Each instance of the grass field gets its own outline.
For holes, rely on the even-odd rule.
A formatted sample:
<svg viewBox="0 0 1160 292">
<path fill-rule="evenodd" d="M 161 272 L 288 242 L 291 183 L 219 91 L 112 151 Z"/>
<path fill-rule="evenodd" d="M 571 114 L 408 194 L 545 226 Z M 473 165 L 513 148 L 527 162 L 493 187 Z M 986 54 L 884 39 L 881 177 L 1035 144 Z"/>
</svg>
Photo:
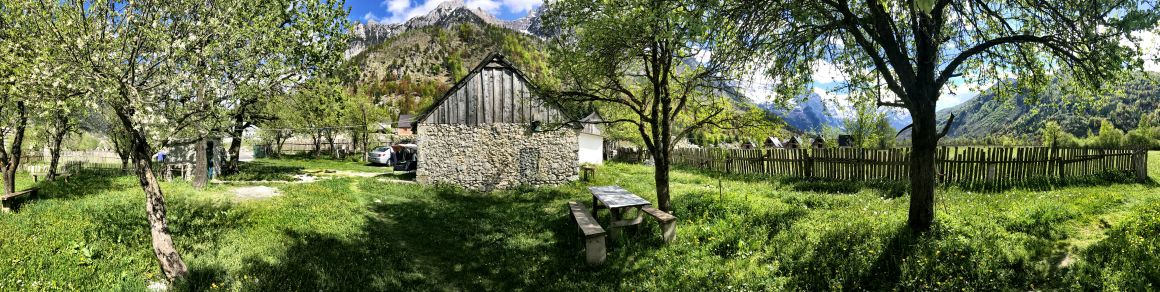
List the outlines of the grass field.
<svg viewBox="0 0 1160 292">
<path fill-rule="evenodd" d="M 621 242 L 611 243 L 608 263 L 597 269 L 583 266 L 582 245 L 566 212 L 565 201 L 590 199 L 579 182 L 555 188 L 532 188 L 481 194 L 444 186 L 426 187 L 381 182 L 376 178 L 343 178 L 307 184 L 280 184 L 281 196 L 263 200 L 235 200 L 223 185 L 196 191 L 184 183 L 165 183 L 171 231 L 193 274 L 183 288 L 194 290 L 748 290 L 894 289 L 909 290 L 940 288 L 1015 290 L 1065 289 L 1150 290 L 1160 285 L 1160 197 L 1160 152 L 1149 155 L 1153 183 L 1095 184 L 1038 191 L 1016 190 L 989 193 L 951 188 L 938 191 L 937 224 L 929 235 L 915 236 L 904 229 L 908 200 L 885 187 L 724 177 L 719 181 L 711 174 L 678 170 L 673 173 L 674 212 L 680 219 L 676 243 L 662 245 L 655 223 L 648 223 Z M 0 290 L 141 290 L 161 276 L 151 253 L 141 191 L 132 177 L 81 176 L 65 184 L 43 184 L 46 197 L 29 203 L 16 214 L 0 214 Z M 651 200 L 654 196 L 649 167 L 613 164 L 600 168 L 594 185 L 618 184 Z M 373 170 L 354 163 L 299 160 L 262 160 L 248 168 L 253 178 L 311 169 Z"/>
</svg>

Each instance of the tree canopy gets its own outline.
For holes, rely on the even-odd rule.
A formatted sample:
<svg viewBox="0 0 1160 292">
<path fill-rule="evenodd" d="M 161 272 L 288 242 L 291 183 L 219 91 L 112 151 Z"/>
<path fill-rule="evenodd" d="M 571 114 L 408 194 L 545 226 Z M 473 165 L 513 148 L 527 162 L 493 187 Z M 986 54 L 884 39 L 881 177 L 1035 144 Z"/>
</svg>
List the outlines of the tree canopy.
<svg viewBox="0 0 1160 292">
<path fill-rule="evenodd" d="M 996 84 L 1011 79 L 1015 90 L 1029 92 L 1041 91 L 1051 80 L 1066 77 L 1070 90 L 1097 90 L 1107 81 L 1117 79 L 1125 69 L 1140 68 L 1143 62 L 1141 49 L 1131 41 L 1138 40 L 1136 33 L 1155 28 L 1159 19 L 1155 1 L 995 1 L 973 0 L 871 1 L 828 0 L 813 1 L 762 0 L 732 2 L 735 13 L 731 23 L 743 28 L 735 41 L 764 54 L 765 58 L 754 59 L 759 67 L 776 80 L 775 88 L 780 96 L 791 96 L 804 90 L 813 80 L 812 71 L 823 63 L 832 64 L 846 76 L 843 84 L 852 96 L 878 100 L 879 105 L 906 108 L 912 116 L 911 201 L 909 224 L 914 230 L 927 230 L 934 219 L 934 153 L 938 139 L 946 134 L 946 126 L 938 131 L 935 114 L 937 101 L 952 83 Z"/>
</svg>

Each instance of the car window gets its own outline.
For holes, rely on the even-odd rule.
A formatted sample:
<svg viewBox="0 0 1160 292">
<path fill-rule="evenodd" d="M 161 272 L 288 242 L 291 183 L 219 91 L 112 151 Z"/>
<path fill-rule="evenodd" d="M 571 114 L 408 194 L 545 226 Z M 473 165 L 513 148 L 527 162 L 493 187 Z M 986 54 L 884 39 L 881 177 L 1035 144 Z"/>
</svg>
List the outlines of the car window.
<svg viewBox="0 0 1160 292">
<path fill-rule="evenodd" d="M 388 149 L 390 148 L 386 147 L 379 147 L 374 149 L 373 152 L 387 152 L 389 151 Z"/>
</svg>

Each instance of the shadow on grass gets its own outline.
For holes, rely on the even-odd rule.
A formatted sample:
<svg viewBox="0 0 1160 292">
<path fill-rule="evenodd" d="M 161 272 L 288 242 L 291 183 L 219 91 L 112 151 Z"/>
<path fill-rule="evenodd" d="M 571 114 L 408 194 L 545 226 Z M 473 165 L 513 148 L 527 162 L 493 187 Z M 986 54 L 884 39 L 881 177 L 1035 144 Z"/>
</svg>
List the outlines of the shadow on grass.
<svg viewBox="0 0 1160 292">
<path fill-rule="evenodd" d="M 412 171 L 408 172 L 401 172 L 395 171 L 397 172 L 390 172 L 382 174 L 376 176 L 376 178 L 382 178 L 400 180 L 410 181 L 414 181 L 416 177 L 416 172 Z"/>
<path fill-rule="evenodd" d="M 253 162 L 240 163 L 238 173 L 228 175 L 221 177 L 222 180 L 237 181 L 290 181 L 295 180 L 294 175 L 301 174 L 304 168 L 293 166 L 278 165 L 262 161 L 251 161 Z"/>
<path fill-rule="evenodd" d="M 432 192 L 407 201 L 371 205 L 365 226 L 360 234 L 353 238 L 308 232 L 286 231 L 288 249 L 282 258 L 272 262 L 250 258 L 244 266 L 251 267 L 244 274 L 257 276 L 256 290 L 341 290 L 352 289 L 394 291 L 416 289 L 445 290 L 509 290 L 533 287 L 548 289 L 567 277 L 582 282 L 574 284 L 580 287 L 600 287 L 608 290 L 618 284 L 619 275 L 611 269 L 600 270 L 600 276 L 577 272 L 585 271 L 580 240 L 567 216 L 563 199 L 570 196 L 555 190 L 540 189 L 527 193 L 477 194 L 448 187 L 438 187 Z"/>
<path fill-rule="evenodd" d="M 884 198 L 897 198 L 907 195 L 910 190 L 908 180 L 891 181 L 885 180 L 849 181 L 807 178 L 755 175 L 725 174 L 701 169 L 685 168 L 680 170 L 700 175 L 747 183 L 762 182 L 776 182 L 789 187 L 792 191 L 837 194 L 845 194 L 856 193 L 866 189 L 872 190 Z M 1093 175 L 1070 177 L 1065 179 L 1053 178 L 1035 178 L 1017 182 L 983 182 L 939 183 L 940 188 L 955 188 L 978 193 L 999 193 L 1017 189 L 1033 191 L 1045 191 L 1070 187 L 1112 186 L 1118 184 L 1140 183 L 1146 186 L 1155 187 L 1160 185 L 1151 177 L 1143 182 L 1135 180 L 1133 176 L 1126 172 L 1105 172 Z"/>
<path fill-rule="evenodd" d="M 883 250 L 873 261 L 870 266 L 863 274 L 859 280 L 861 284 L 865 285 L 864 289 L 871 290 L 888 290 L 897 287 L 901 278 L 903 264 L 906 259 L 912 256 L 920 240 L 923 235 L 912 231 L 907 226 L 902 226 L 895 231 L 893 236 L 887 241 Z"/>
<path fill-rule="evenodd" d="M 81 170 L 65 179 L 61 178 L 51 181 L 41 181 L 34 186 L 39 188 L 38 192 L 38 196 L 45 199 L 52 198 L 72 199 L 101 194 L 111 191 L 116 191 L 134 187 L 138 187 L 135 181 L 117 181 L 117 178 L 127 176 L 134 176 L 133 172 L 114 173 L 106 172 L 97 172 Z"/>
</svg>

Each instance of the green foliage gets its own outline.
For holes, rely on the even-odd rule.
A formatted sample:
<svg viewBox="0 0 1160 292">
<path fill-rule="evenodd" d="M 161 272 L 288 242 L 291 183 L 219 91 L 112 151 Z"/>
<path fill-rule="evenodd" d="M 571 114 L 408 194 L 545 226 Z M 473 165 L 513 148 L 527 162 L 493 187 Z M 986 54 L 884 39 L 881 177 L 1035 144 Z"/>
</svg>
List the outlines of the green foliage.
<svg viewBox="0 0 1160 292">
<path fill-rule="evenodd" d="M 1100 126 L 1099 135 L 1096 141 L 1096 146 L 1106 147 L 1110 148 L 1124 146 L 1124 133 L 1122 130 L 1118 129 L 1108 120 L 1102 120 Z"/>
<path fill-rule="evenodd" d="M 1044 146 L 1051 146 L 1069 148 L 1080 146 L 1078 138 L 1070 133 L 1064 131 L 1058 123 L 1054 121 L 1048 121 L 1045 125 L 1040 134 L 1043 147 Z"/>
<path fill-rule="evenodd" d="M 877 107 L 872 104 L 863 102 L 855 105 L 855 111 L 852 117 L 844 118 L 842 122 L 845 126 L 845 134 L 852 135 L 855 147 L 868 148 L 877 148 L 881 149 L 893 147 L 896 143 L 895 136 L 897 131 L 891 126 L 885 112 L 881 112 L 877 111 Z M 833 137 L 836 142 L 837 137 Z"/>
<path fill-rule="evenodd" d="M 1089 130 L 1098 130 L 1100 119 L 1108 119 L 1119 129 L 1132 130 L 1150 121 L 1157 115 L 1155 109 L 1160 108 L 1160 76 L 1153 72 L 1136 72 L 1127 81 L 1113 85 L 1116 90 L 1108 90 L 1092 95 L 1062 92 L 1059 84 L 1053 84 L 1046 93 L 1040 95 L 1020 94 L 1010 98 L 1000 98 L 993 92 L 986 92 L 955 107 L 941 111 L 939 117 L 945 117 L 953 113 L 956 117 L 955 123 L 948 137 L 961 137 L 980 138 L 996 134 L 1017 135 L 1041 134 L 1041 129 L 1049 122 L 1055 122 L 1065 131 L 1075 136 L 1082 136 Z M 1078 102 L 1083 100 L 1100 100 L 1093 103 Z"/>
</svg>

